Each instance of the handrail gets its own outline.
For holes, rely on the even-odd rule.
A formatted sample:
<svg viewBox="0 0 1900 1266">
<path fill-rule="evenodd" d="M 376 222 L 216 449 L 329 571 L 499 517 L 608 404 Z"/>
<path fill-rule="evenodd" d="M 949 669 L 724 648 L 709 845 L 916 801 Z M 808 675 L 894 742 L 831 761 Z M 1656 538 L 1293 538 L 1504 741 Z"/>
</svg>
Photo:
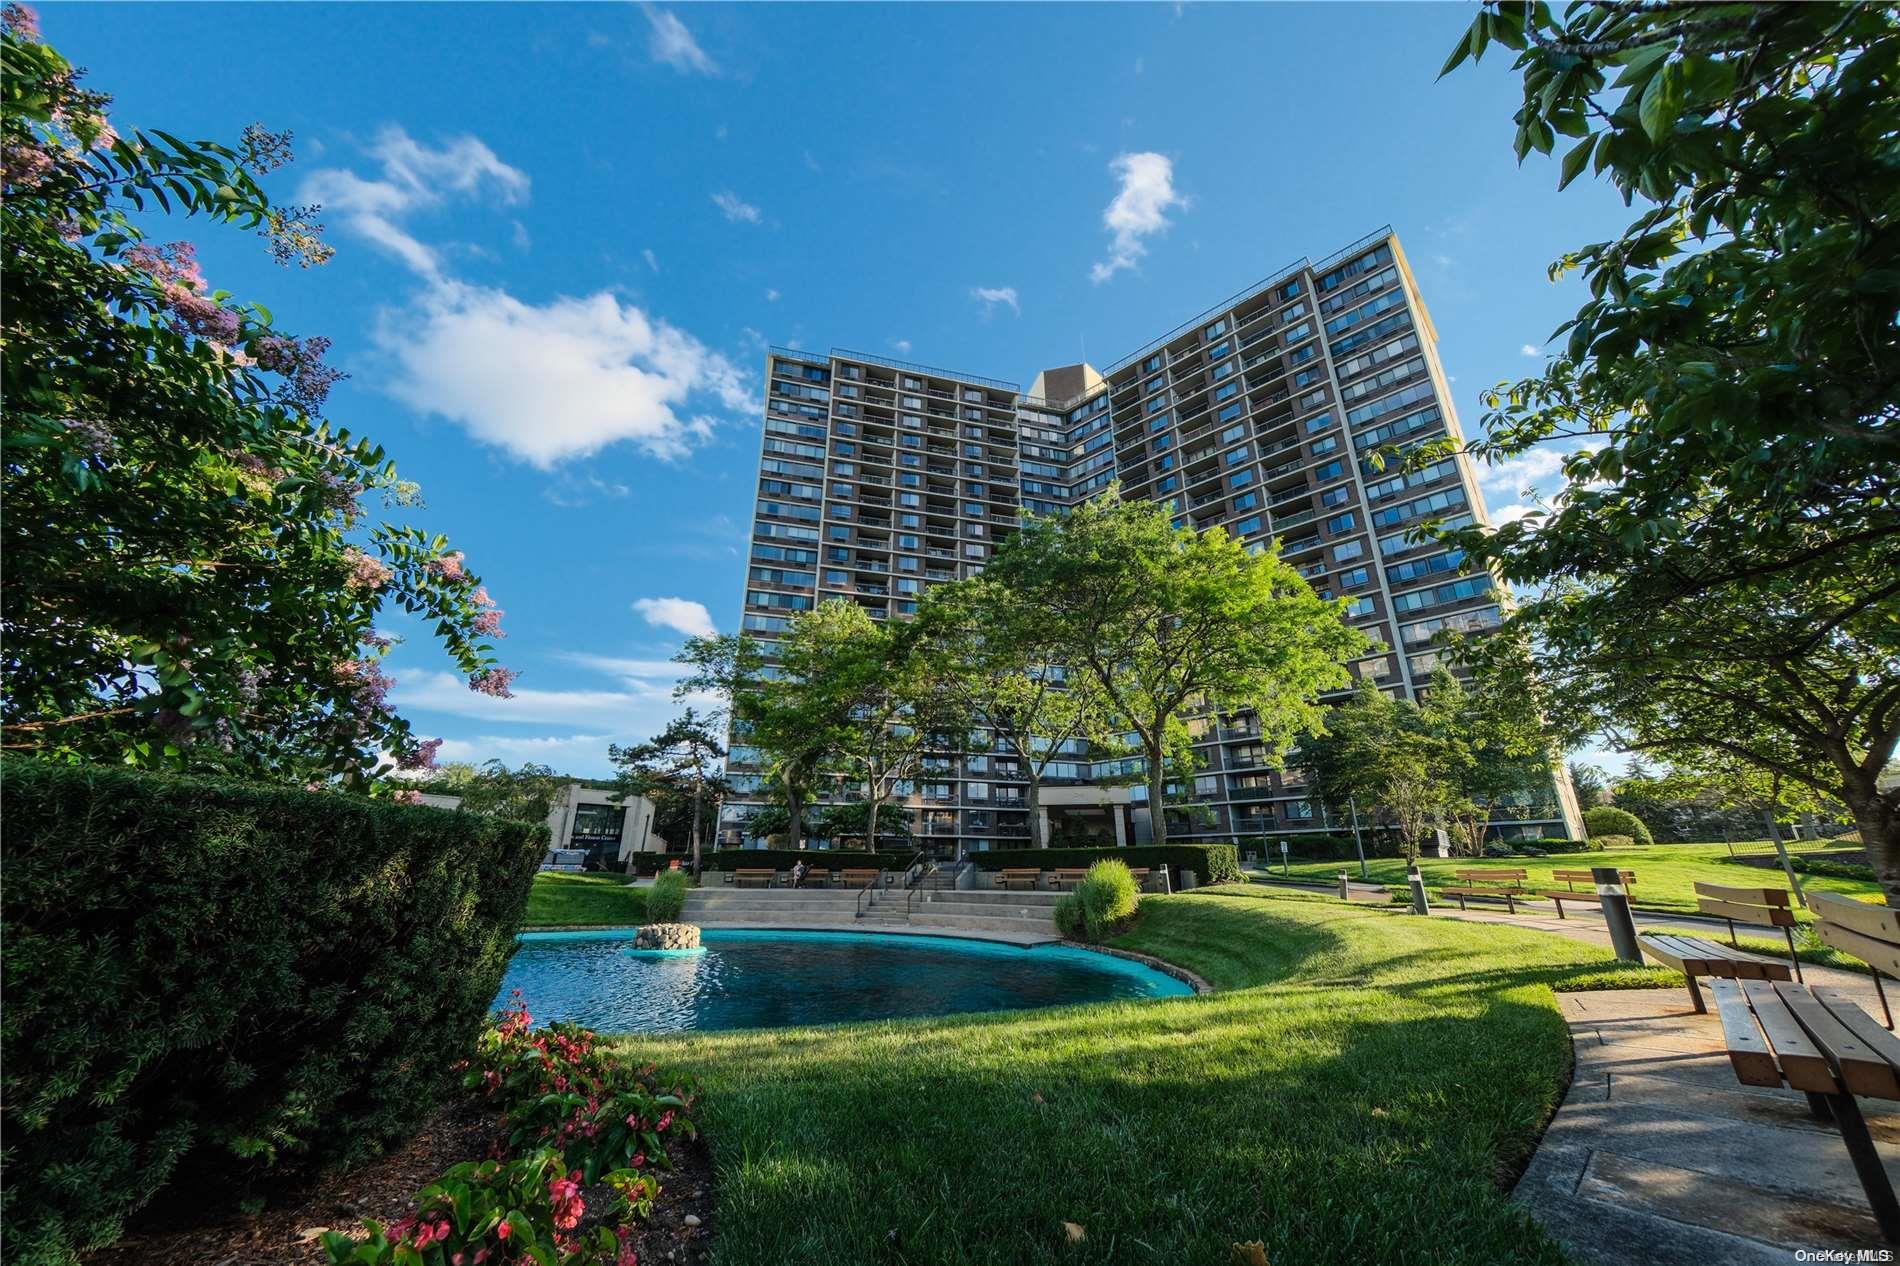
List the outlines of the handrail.
<svg viewBox="0 0 1900 1266">
<path fill-rule="evenodd" d="M 854 918 L 861 919 L 864 915 L 865 897 L 876 888 L 879 875 L 875 874 L 859 891 L 854 904 Z"/>
</svg>

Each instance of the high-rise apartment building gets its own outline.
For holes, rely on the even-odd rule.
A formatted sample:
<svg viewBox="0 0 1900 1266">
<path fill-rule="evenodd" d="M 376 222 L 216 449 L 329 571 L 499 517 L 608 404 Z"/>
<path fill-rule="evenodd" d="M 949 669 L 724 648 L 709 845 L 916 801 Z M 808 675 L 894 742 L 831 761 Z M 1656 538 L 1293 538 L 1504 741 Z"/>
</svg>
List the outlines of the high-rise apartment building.
<svg viewBox="0 0 1900 1266">
<path fill-rule="evenodd" d="M 1384 648 L 1352 665 L 1354 675 L 1409 698 L 1431 675 L 1447 631 L 1476 632 L 1497 625 L 1505 595 L 1488 575 L 1459 575 L 1457 551 L 1407 537 L 1421 519 L 1485 522 L 1485 508 L 1469 461 L 1460 455 L 1403 474 L 1368 460 L 1377 449 L 1461 433 L 1435 348 L 1436 335 L 1396 236 L 1387 228 L 1316 264 L 1303 259 L 1099 372 L 1085 364 L 1043 371 L 1026 394 L 1017 384 L 845 351 L 770 350 L 759 482 L 744 599 L 743 630 L 768 645 L 795 614 L 833 597 L 857 602 L 878 619 L 912 615 L 923 587 L 978 572 L 1023 512 L 1055 514 L 1120 480 L 1124 496 L 1173 503 L 1180 525 L 1217 526 L 1262 549 L 1277 538 L 1282 555 L 1323 594 L 1350 598 L 1349 619 Z M 1170 829 L 1170 838 L 1232 840 L 1341 828 L 1308 798 L 1299 769 L 1272 769 L 1247 716 L 1200 724 L 1192 801 L 1201 808 Z M 933 756 L 909 793 L 919 835 L 949 850 L 1020 846 L 1028 832 L 1019 767 L 1006 751 Z M 1582 835 L 1574 797 L 1561 777 L 1547 795 L 1495 810 L 1494 819 L 1508 836 Z M 739 792 L 721 816 L 722 843 L 743 842 L 758 759 L 738 737 L 730 763 Z M 1085 786 L 1107 773 L 1078 752 L 1050 780 Z M 1137 788 L 1134 832 L 1145 836 L 1147 817 Z"/>
</svg>

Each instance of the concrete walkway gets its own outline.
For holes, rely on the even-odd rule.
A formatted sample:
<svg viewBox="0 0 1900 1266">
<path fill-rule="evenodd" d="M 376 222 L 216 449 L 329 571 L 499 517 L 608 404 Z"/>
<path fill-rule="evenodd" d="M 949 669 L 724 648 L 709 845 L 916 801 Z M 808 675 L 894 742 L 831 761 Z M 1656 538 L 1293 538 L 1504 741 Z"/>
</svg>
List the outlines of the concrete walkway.
<svg viewBox="0 0 1900 1266">
<path fill-rule="evenodd" d="M 1815 1121 L 1799 1092 L 1744 1087 L 1735 1080 L 1714 1015 L 1694 1015 L 1683 990 L 1630 990 L 1559 995 L 1577 1055 L 1573 1084 L 1513 1195 L 1582 1262 L 1612 1264 L 1786 1266 L 1800 1249 L 1849 1250 L 1885 1250 L 1844 1146 L 1831 1124 Z M 1890 1177 L 1900 1179 L 1900 1106 L 1861 1101 Z"/>
<path fill-rule="evenodd" d="M 1581 1261 L 1611 1266 L 1784 1265 L 1800 1250 L 1847 1250 L 1886 1251 L 1843 1143 L 1830 1122 L 1816 1121 L 1799 1092 L 1742 1086 L 1735 1078 L 1716 1016 L 1695 1014 L 1684 988 L 1566 993 L 1557 999 L 1570 1028 L 1576 1061 L 1573 1083 L 1513 1195 Z M 1525 927 L 1609 948 L 1607 927 L 1594 909 L 1559 920 L 1554 914 L 1434 908 L 1432 916 Z M 1860 1101 L 1890 1177 L 1900 1181 L 1900 1103 Z M 1806 983 L 1839 987 L 1878 1018 L 1882 1013 L 1868 973 L 1804 964 Z M 1637 915 L 1638 926 L 1706 927 L 1713 940 L 1722 937 L 1723 925 L 1685 916 Z"/>
</svg>

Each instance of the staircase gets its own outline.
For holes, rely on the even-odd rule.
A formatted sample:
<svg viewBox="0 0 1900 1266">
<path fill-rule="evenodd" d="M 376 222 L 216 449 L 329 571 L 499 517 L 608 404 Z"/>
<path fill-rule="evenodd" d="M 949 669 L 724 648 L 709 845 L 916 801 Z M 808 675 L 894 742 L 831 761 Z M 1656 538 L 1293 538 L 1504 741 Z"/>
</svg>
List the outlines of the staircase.
<svg viewBox="0 0 1900 1266">
<path fill-rule="evenodd" d="M 690 890 L 686 898 L 681 921 L 709 928 L 726 927 L 877 931 L 916 931 L 1014 941 L 1039 941 L 1057 938 L 1051 912 L 1058 893 L 969 890 L 931 886 L 941 876 L 932 874 L 914 892 L 900 887 L 880 888 L 871 893 L 834 889 L 768 889 L 720 887 Z"/>
</svg>

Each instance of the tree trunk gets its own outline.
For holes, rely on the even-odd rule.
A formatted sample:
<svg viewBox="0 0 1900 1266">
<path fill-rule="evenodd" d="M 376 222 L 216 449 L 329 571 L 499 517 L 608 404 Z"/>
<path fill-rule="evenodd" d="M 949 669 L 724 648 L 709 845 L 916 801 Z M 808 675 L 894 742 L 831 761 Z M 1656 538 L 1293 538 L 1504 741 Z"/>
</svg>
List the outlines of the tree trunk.
<svg viewBox="0 0 1900 1266">
<path fill-rule="evenodd" d="M 1040 778 L 1033 772 L 1029 772 L 1026 799 L 1030 837 L 1032 847 L 1042 849 L 1049 847 L 1049 842 L 1042 829 L 1040 807 Z"/>
<path fill-rule="evenodd" d="M 882 780 L 873 778 L 867 782 L 868 807 L 865 838 L 867 851 L 877 852 L 878 821 L 885 796 L 881 790 Z"/>
<path fill-rule="evenodd" d="M 1151 817 L 1151 833 L 1152 843 L 1157 846 L 1165 846 L 1167 842 L 1167 825 L 1165 803 L 1165 775 L 1161 752 L 1157 744 L 1146 752 L 1148 765 L 1147 778 Z"/>
<path fill-rule="evenodd" d="M 790 848 L 795 851 L 803 848 L 802 823 L 802 797 L 789 777 L 782 779 L 789 813 L 789 818 L 787 831 Z"/>
<path fill-rule="evenodd" d="M 1843 794 L 1888 905 L 1900 909 L 1900 812 L 1893 799 L 1880 793 L 1873 778 L 1867 778 L 1864 786 L 1849 785 L 1843 789 Z"/>
<path fill-rule="evenodd" d="M 696 778 L 694 784 L 690 831 L 693 876 L 697 879 L 701 873 L 701 818 L 702 782 Z"/>
</svg>

